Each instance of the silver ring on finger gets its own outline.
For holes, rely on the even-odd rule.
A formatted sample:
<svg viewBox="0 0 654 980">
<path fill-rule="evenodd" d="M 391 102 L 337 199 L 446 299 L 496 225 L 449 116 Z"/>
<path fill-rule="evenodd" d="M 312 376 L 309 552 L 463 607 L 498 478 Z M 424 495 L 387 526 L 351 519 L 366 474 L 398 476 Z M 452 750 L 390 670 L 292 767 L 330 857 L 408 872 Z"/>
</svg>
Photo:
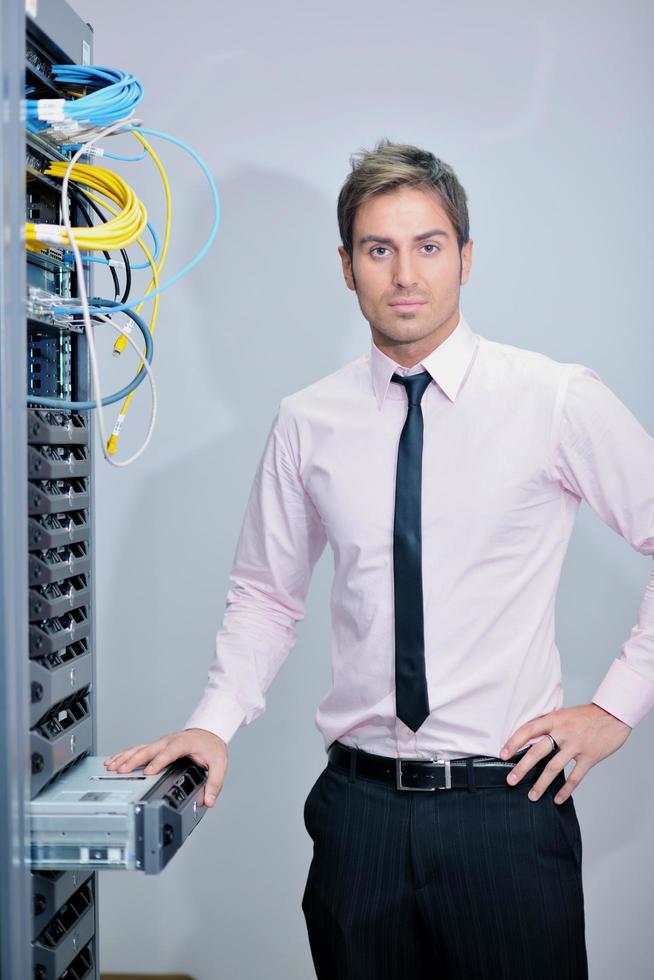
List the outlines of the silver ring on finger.
<svg viewBox="0 0 654 980">
<path fill-rule="evenodd" d="M 559 745 L 551 734 L 547 733 L 547 736 L 550 740 L 552 744 L 552 751 L 558 750 L 559 749 Z"/>
</svg>

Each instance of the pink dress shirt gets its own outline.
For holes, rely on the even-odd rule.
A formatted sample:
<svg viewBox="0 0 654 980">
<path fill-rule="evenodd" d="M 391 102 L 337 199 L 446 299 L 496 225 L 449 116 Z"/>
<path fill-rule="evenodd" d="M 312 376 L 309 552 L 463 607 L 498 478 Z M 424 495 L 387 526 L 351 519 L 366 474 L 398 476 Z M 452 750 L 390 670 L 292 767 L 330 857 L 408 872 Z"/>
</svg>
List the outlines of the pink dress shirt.
<svg viewBox="0 0 654 980">
<path fill-rule="evenodd" d="M 448 759 L 479 754 L 497 756 L 505 740 L 524 722 L 562 706 L 561 664 L 555 640 L 555 600 L 562 565 L 581 499 L 638 552 L 654 556 L 654 439 L 592 369 L 477 335 L 461 314 L 455 331 L 432 352 L 410 370 L 399 366 L 376 346 L 331 374 L 282 399 L 254 478 L 235 554 L 224 615 L 205 691 L 184 728 L 205 728 L 228 742 L 240 725 L 249 724 L 264 712 L 267 690 L 294 645 L 314 565 L 329 541 L 335 562 L 331 598 L 331 655 L 333 683 L 318 705 L 315 721 L 327 747 L 335 740 L 386 756 Z M 430 715 L 415 734 L 395 716 L 392 540 L 397 447 L 408 407 L 405 387 L 390 381 L 392 373 L 413 374 L 426 369 L 433 378 L 423 397 L 422 555 L 425 653 Z M 640 605 L 638 620 L 591 700 L 633 727 L 654 704 L 654 571 Z"/>
</svg>

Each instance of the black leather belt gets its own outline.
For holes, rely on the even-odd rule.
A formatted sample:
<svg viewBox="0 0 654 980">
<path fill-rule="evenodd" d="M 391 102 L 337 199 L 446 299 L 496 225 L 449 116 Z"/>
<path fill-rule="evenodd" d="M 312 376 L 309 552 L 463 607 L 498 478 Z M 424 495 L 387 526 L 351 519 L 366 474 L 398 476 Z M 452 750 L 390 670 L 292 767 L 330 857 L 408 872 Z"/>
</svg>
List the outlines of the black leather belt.
<svg viewBox="0 0 654 980">
<path fill-rule="evenodd" d="M 328 763 L 341 770 L 394 785 L 398 790 L 415 790 L 432 791 L 437 789 L 468 788 L 503 785 L 512 788 L 506 781 L 507 772 L 520 760 L 530 747 L 525 748 L 505 761 L 495 757 L 475 756 L 449 760 L 423 760 L 386 757 L 351 748 L 335 740 L 328 750 Z M 559 749 L 553 749 L 551 753 L 542 759 L 523 776 L 521 783 L 534 783 L 549 760 Z"/>
</svg>

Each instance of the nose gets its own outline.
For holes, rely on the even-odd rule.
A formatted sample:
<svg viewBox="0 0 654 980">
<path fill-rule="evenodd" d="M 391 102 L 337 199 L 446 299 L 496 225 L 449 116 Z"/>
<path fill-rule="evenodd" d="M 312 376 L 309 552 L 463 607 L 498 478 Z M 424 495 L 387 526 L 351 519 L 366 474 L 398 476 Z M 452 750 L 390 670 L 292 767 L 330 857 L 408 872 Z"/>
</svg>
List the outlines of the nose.
<svg viewBox="0 0 654 980">
<path fill-rule="evenodd" d="M 414 260 L 411 253 L 398 251 L 394 262 L 393 275 L 393 283 L 395 287 L 409 289 L 413 288 L 417 282 L 417 276 L 413 264 Z"/>
</svg>

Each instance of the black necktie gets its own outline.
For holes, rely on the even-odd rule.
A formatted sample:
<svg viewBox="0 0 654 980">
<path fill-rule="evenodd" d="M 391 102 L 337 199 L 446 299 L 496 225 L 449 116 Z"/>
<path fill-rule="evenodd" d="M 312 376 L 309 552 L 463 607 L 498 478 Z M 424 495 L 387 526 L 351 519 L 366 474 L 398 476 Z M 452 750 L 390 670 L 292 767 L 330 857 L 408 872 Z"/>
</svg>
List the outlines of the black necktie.
<svg viewBox="0 0 654 980">
<path fill-rule="evenodd" d="M 429 714 L 428 694 L 425 666 L 422 576 L 421 518 L 423 419 L 420 404 L 423 395 L 432 378 L 427 371 L 407 376 L 393 375 L 391 380 L 405 385 L 408 398 L 408 412 L 399 443 L 397 463 L 393 550 L 395 614 L 395 668 L 396 714 L 411 730 L 416 731 Z"/>
</svg>

